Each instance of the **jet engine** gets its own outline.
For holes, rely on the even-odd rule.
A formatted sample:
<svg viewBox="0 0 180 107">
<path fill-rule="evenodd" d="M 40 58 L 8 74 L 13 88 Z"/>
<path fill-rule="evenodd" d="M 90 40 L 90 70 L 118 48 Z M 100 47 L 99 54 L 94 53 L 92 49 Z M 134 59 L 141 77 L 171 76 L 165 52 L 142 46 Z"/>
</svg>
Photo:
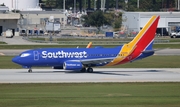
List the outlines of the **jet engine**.
<svg viewBox="0 0 180 107">
<path fill-rule="evenodd" d="M 68 70 L 81 70 L 83 68 L 83 64 L 81 62 L 77 61 L 66 61 L 65 63 L 64 61 L 63 68 L 63 69 Z"/>
</svg>

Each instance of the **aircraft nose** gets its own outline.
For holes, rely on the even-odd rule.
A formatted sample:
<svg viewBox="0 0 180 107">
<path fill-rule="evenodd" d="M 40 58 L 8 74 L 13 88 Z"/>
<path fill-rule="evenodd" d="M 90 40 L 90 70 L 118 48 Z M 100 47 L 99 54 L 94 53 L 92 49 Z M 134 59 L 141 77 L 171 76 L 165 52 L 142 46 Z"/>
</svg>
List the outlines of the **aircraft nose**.
<svg viewBox="0 0 180 107">
<path fill-rule="evenodd" d="M 19 61 L 19 58 L 18 57 L 14 57 L 12 60 L 12 62 L 17 63 L 18 65 Z"/>
</svg>

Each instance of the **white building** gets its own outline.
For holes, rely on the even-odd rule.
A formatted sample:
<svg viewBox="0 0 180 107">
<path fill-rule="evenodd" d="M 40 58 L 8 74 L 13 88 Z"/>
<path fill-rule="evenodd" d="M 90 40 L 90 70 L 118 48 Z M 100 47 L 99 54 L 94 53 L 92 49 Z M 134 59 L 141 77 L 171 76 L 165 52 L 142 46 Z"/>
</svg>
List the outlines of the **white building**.
<svg viewBox="0 0 180 107">
<path fill-rule="evenodd" d="M 20 16 L 22 16 L 20 20 L 18 21 L 18 25 L 20 30 L 22 29 L 35 30 L 33 29 L 41 30 L 39 29 L 44 30 L 45 30 L 45 20 L 49 19 L 50 18 L 54 18 L 52 19 L 56 22 L 60 22 L 62 26 L 67 24 L 67 17 L 63 12 L 57 11 L 23 11 L 19 13 L 22 15 Z"/>
<path fill-rule="evenodd" d="M 11 11 L 14 10 L 18 10 L 22 11 L 33 10 L 31 9 L 36 10 L 41 10 L 43 9 L 39 8 L 39 0 L 0 0 L 0 4 L 4 4 L 5 6 L 9 7 L 10 12 Z"/>
<path fill-rule="evenodd" d="M 180 26 L 180 12 L 125 12 L 123 15 L 123 20 L 122 25 L 124 25 L 127 29 L 129 33 L 133 31 L 139 32 L 140 30 L 147 22 L 151 17 L 151 16 L 156 15 L 160 15 L 160 18 L 158 26 L 157 33 L 159 33 L 165 35 L 166 31 L 170 32 L 169 33 L 173 30 L 174 30 L 174 27 L 179 26 Z"/>
<path fill-rule="evenodd" d="M 11 29 L 13 34 L 14 35 L 18 35 L 18 28 L 17 24 L 19 19 L 20 19 L 20 14 L 18 13 L 13 13 L 8 11 L 9 9 L 8 8 L 4 6 L 0 6 L 0 35 L 4 33 L 5 32 L 7 31 L 5 30 Z"/>
</svg>

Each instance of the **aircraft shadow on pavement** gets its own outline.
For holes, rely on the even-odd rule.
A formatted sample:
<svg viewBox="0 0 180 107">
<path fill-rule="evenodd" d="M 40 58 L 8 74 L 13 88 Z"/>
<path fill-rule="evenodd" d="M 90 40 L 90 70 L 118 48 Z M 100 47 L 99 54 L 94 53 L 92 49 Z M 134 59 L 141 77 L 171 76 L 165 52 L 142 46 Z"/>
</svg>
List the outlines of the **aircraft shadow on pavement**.
<svg viewBox="0 0 180 107">
<path fill-rule="evenodd" d="M 136 72 L 162 72 L 164 70 L 127 70 L 129 71 L 125 70 L 121 70 L 119 71 L 105 71 L 108 72 L 133 72 L 131 73 Z"/>
<path fill-rule="evenodd" d="M 118 74 L 121 73 L 126 73 L 127 72 L 128 73 L 133 72 L 131 73 L 142 72 L 162 72 L 162 70 L 143 70 L 139 71 L 95 71 L 92 73 L 88 73 L 91 74 L 100 74 L 111 75 L 115 75 L 128 76 L 133 76 L 129 74 Z M 87 72 L 73 71 L 63 71 L 66 73 L 87 73 Z M 54 71 L 57 72 L 59 71 Z"/>
<path fill-rule="evenodd" d="M 109 75 L 114 75 L 127 76 L 132 76 L 128 74 L 123 74 L 125 73 L 121 74 L 117 72 L 111 71 L 95 71 L 92 73 L 85 72 L 75 71 L 42 71 L 44 70 L 41 71 L 37 70 L 39 71 L 35 71 L 35 70 L 31 73 L 28 74 L 36 74 L 47 73 L 51 74 L 55 73 L 59 73 L 72 74 L 96 74 Z M 29 73 L 27 72 L 18 72 L 21 73 Z"/>
<path fill-rule="evenodd" d="M 35 73 L 59 73 L 74 74 L 97 74 L 110 75 L 114 75 L 129 76 L 133 76 L 129 74 L 125 74 L 125 73 L 129 73 L 133 72 L 131 73 L 145 72 L 163 72 L 163 70 L 144 70 L 136 71 L 138 70 L 132 71 L 134 70 L 130 71 L 125 71 L 127 70 L 119 71 L 95 71 L 92 73 L 83 72 L 77 71 L 63 71 L 65 70 L 53 71 L 54 70 L 50 71 L 42 71 L 44 70 L 41 71 L 37 70 L 39 71 L 34 70 L 32 73 L 32 74 Z M 25 72 L 18 72 L 21 73 L 25 73 Z M 26 74 L 27 73 L 29 72 L 26 72 Z"/>
<path fill-rule="evenodd" d="M 98 74 L 109 75 L 113 75 L 126 76 L 132 76 L 128 74 L 120 74 L 116 73 L 104 72 L 101 71 L 97 72 L 99 71 L 95 71 L 92 73 L 85 72 L 73 71 L 67 71 L 69 72 L 64 72 L 68 74 L 74 74 L 72 73 L 76 74 L 80 73 L 78 74 Z"/>
<path fill-rule="evenodd" d="M 114 75 L 127 76 L 131 76 L 133 75 L 125 74 L 120 74 L 107 72 L 98 71 L 100 72 L 97 71 L 92 73 L 95 74 L 99 74 L 110 75 Z"/>
</svg>

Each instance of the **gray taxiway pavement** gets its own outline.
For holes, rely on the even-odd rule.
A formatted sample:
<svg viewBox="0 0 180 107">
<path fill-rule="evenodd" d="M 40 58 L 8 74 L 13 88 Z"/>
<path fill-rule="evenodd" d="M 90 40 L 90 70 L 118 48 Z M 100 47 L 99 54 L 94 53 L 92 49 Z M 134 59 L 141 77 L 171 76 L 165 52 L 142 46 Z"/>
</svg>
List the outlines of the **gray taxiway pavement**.
<svg viewBox="0 0 180 107">
<path fill-rule="evenodd" d="M 86 73 L 74 72 L 72 71 L 66 72 L 63 70 L 43 69 L 33 69 L 33 73 L 28 73 L 26 69 L 0 69 L 0 83 L 75 83 L 94 82 L 180 82 L 180 68 L 178 69 L 170 69 L 172 68 L 167 69 L 163 68 L 163 69 L 156 68 L 142 69 L 136 69 L 112 68 L 95 68 L 94 71 L 96 72 L 92 73 Z"/>
<path fill-rule="evenodd" d="M 39 44 L 41 43 L 36 43 L 32 42 L 22 39 L 22 36 L 15 36 L 12 38 L 7 38 L 3 36 L 0 36 L 0 41 L 6 42 L 7 44 L 14 45 L 20 45 L 29 44 L 27 45 L 34 44 Z"/>
</svg>

